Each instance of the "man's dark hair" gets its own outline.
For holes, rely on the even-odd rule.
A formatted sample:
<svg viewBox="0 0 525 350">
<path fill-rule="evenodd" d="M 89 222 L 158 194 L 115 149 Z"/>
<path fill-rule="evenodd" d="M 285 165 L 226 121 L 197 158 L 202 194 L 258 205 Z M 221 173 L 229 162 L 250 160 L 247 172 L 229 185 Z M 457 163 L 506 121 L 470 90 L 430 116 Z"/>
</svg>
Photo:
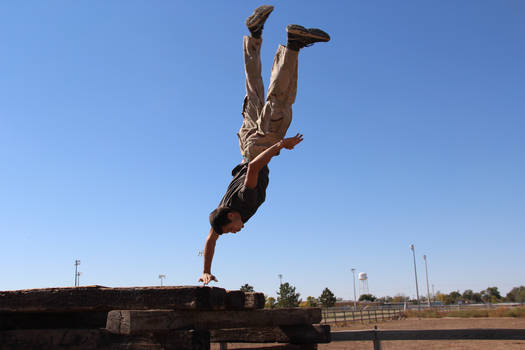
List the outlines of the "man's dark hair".
<svg viewBox="0 0 525 350">
<path fill-rule="evenodd" d="M 210 213 L 209 218 L 210 224 L 214 231 L 218 234 L 222 234 L 222 226 L 229 224 L 232 220 L 228 219 L 227 213 L 233 212 L 233 210 L 227 207 L 218 207 Z"/>
</svg>

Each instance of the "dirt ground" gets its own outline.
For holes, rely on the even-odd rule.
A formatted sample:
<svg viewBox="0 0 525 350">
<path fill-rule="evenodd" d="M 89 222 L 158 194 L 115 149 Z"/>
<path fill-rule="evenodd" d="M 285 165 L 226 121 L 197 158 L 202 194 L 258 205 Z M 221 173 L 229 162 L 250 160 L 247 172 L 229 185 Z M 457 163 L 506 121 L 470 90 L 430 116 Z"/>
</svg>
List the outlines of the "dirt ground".
<svg viewBox="0 0 525 350">
<path fill-rule="evenodd" d="M 417 319 L 409 318 L 411 319 L 398 320 L 364 324 L 357 323 L 344 326 L 332 326 L 332 331 L 347 330 L 360 330 L 373 329 L 376 324 L 379 329 L 397 329 L 401 330 L 412 329 L 451 329 L 474 328 L 512 328 L 525 329 L 525 318 L 465 318 Z M 463 340 L 443 341 L 385 341 L 381 343 L 383 350 L 417 350 L 421 349 L 452 350 L 525 350 L 525 340 Z M 327 344 L 319 344 L 318 350 L 373 350 L 373 343 L 370 341 L 349 341 L 347 342 L 334 342 Z M 267 344 L 228 344 L 228 349 L 238 349 L 255 348 L 278 349 L 282 346 Z M 213 344 L 211 348 L 213 350 L 219 349 L 218 344 Z"/>
</svg>

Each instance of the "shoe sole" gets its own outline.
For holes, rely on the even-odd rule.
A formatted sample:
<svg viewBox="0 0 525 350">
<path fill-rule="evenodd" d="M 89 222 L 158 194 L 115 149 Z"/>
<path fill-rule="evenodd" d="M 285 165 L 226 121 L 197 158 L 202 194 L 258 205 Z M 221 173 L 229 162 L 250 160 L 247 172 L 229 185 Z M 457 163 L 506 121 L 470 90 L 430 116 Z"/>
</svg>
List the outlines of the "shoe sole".
<svg viewBox="0 0 525 350">
<path fill-rule="evenodd" d="M 308 29 L 302 26 L 293 24 L 287 26 L 286 29 L 287 32 L 293 34 L 315 39 L 326 42 L 330 40 L 330 36 L 325 32 L 319 29 L 315 28 L 310 28 Z"/>
<path fill-rule="evenodd" d="M 271 5 L 262 5 L 254 10 L 254 11 L 246 20 L 246 25 L 248 29 L 253 28 L 257 26 L 262 22 L 266 21 L 268 15 L 273 11 L 274 7 Z"/>
</svg>

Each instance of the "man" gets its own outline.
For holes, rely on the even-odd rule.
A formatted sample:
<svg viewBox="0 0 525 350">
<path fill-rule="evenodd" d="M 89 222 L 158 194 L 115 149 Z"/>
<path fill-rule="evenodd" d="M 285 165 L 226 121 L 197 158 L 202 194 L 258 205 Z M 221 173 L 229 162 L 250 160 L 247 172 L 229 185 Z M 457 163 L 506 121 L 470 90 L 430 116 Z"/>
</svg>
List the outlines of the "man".
<svg viewBox="0 0 525 350">
<path fill-rule="evenodd" d="M 296 99 L 297 81 L 297 66 L 299 50 L 316 42 L 328 42 L 330 38 L 328 34 L 319 29 L 307 29 L 298 25 L 288 25 L 286 29 L 288 42 L 286 46 L 279 46 L 273 64 L 270 84 L 266 103 L 264 99 L 264 88 L 261 76 L 260 49 L 262 42 L 262 31 L 266 20 L 273 10 L 273 6 L 265 5 L 256 9 L 245 21 L 251 35 L 244 37 L 243 45 L 246 77 L 246 95 L 243 106 L 243 124 L 238 134 L 243 162 L 234 168 L 232 172 L 233 179 L 218 207 L 210 215 L 211 228 L 205 244 L 203 276 L 198 280 L 206 284 L 217 280 L 211 273 L 211 266 L 217 239 L 223 234 L 239 232 L 264 201 L 269 180 L 269 170 L 267 165 L 283 148 L 291 150 L 304 139 L 301 134 L 288 138 L 284 138 L 292 118 L 292 105 Z"/>
</svg>

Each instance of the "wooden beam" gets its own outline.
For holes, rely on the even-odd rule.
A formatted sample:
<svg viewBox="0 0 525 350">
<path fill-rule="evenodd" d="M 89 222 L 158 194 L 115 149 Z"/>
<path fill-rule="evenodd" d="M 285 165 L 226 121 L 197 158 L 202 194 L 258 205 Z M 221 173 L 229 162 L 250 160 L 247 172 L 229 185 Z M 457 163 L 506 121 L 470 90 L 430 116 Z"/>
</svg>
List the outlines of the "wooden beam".
<svg viewBox="0 0 525 350">
<path fill-rule="evenodd" d="M 304 325 L 300 326 L 286 326 L 276 327 L 254 328 L 220 329 L 211 331 L 211 342 L 262 343 L 285 343 L 300 344 L 323 343 L 329 343 L 331 339 L 330 336 L 330 326 L 326 325 Z"/>
<path fill-rule="evenodd" d="M 238 290 L 231 291 L 226 291 L 226 299 L 225 301 L 226 305 L 226 309 L 231 310 L 254 309 L 259 309 L 264 308 L 265 304 L 265 299 L 263 293 L 250 292 L 242 292 Z"/>
<path fill-rule="evenodd" d="M 233 290 L 235 291 L 226 291 L 226 297 L 225 302 L 227 310 L 228 309 L 243 309 L 245 304 L 245 293 L 237 290 Z"/>
<path fill-rule="evenodd" d="M 247 309 L 260 309 L 264 308 L 265 304 L 265 298 L 263 293 L 249 292 L 245 292 L 245 303 L 244 308 Z"/>
<path fill-rule="evenodd" d="M 332 332 L 332 341 L 351 341 L 372 340 L 376 339 L 383 340 L 465 340 L 471 339 L 486 340 L 525 340 L 525 329 L 439 329 L 437 330 L 384 330 L 348 331 Z"/>
<path fill-rule="evenodd" d="M 217 310 L 225 309 L 226 292 L 223 288 L 196 286 L 162 287 L 109 288 L 100 286 L 56 288 L 8 291 L 0 292 L 0 312 L 63 312 L 86 311 L 107 311 L 119 309 L 211 309 Z"/>
<path fill-rule="evenodd" d="M 135 334 L 145 332 L 157 332 L 183 328 L 206 329 L 269 327 L 296 325 L 309 325 L 321 322 L 321 308 L 284 308 L 282 309 L 267 309 L 232 311 L 228 310 L 220 311 L 164 310 L 114 310 L 108 313 L 106 328 L 112 332 L 122 334 Z"/>
<path fill-rule="evenodd" d="M 242 343 L 231 343 L 235 346 L 234 349 L 237 350 L 317 350 L 318 348 L 317 344 L 271 344 L 273 345 L 268 344 L 265 346 L 258 346 L 255 348 L 252 346 L 246 348 L 242 348 L 238 347 Z M 224 346 L 224 350 L 230 349 L 229 344 Z M 227 344 L 226 342 L 222 344 Z"/>
<path fill-rule="evenodd" d="M 95 311 L 91 312 L 63 312 L 59 313 L 51 312 L 42 312 L 38 313 L 30 312 L 20 312 L 0 313 L 0 330 L 31 329 L 58 329 L 62 328 L 77 329 L 104 328 L 107 321 L 107 312 L 100 312 Z"/>
<path fill-rule="evenodd" d="M 52 330 L 22 330 L 0 331 L 0 342 L 2 350 L 52 349 L 73 350 L 154 350 L 209 350 L 210 346 L 209 341 L 209 332 L 189 330 L 171 332 L 167 334 L 121 335 L 113 334 L 101 329 L 56 329 Z"/>
</svg>

